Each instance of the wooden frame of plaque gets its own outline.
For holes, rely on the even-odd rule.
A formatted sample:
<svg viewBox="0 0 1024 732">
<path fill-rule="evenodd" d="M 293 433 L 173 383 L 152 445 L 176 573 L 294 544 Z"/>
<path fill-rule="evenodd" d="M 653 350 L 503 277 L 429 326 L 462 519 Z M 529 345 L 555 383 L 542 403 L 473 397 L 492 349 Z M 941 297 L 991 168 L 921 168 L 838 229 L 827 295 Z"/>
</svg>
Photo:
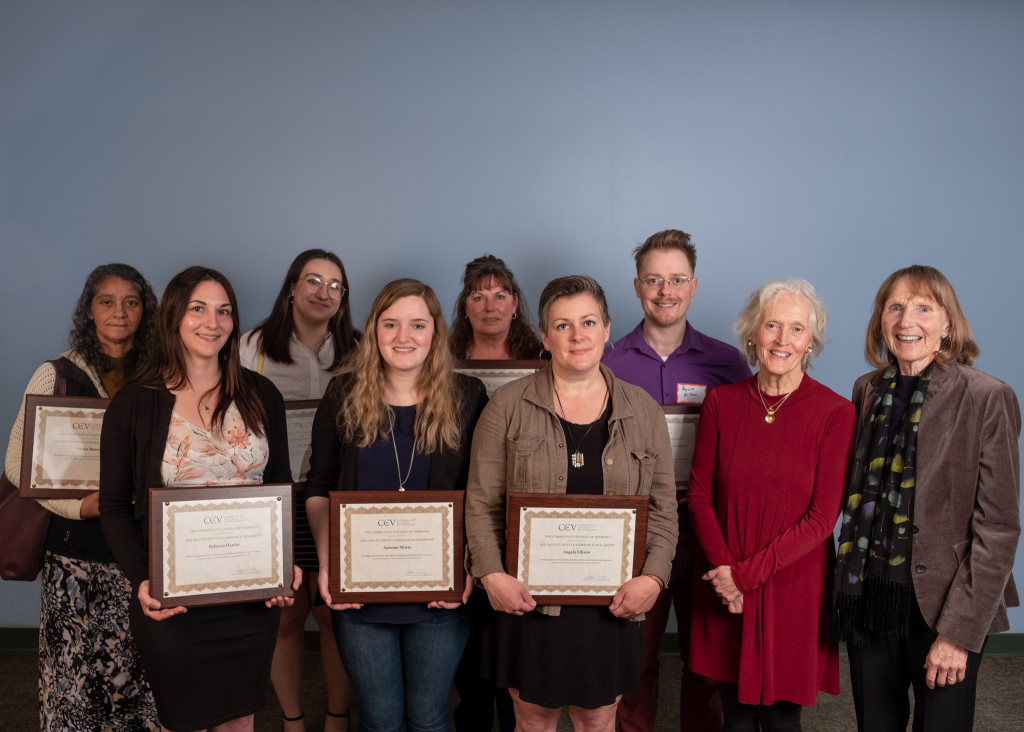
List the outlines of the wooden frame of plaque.
<svg viewBox="0 0 1024 732">
<path fill-rule="evenodd" d="M 93 412 L 105 410 L 110 401 L 104 398 L 25 394 L 25 402 L 19 495 L 28 498 L 82 498 L 99 489 L 99 445 L 102 416 L 97 424 Z M 43 429 L 44 452 L 48 452 L 45 444 L 47 425 L 58 421 L 73 431 L 80 429 L 88 431 L 90 441 L 95 440 L 94 448 L 82 447 L 91 453 L 87 459 L 77 459 L 79 470 L 86 469 L 75 477 L 49 474 L 39 458 L 35 453 L 37 425 Z M 74 422 L 75 417 L 81 417 L 83 421 L 79 423 Z M 77 460 L 69 455 L 68 462 Z M 50 439 L 61 440 L 51 434 Z"/>
<path fill-rule="evenodd" d="M 461 602 L 465 584 L 464 553 L 464 491 L 338 491 L 330 493 L 330 542 L 329 573 L 332 603 L 404 603 L 441 601 Z"/>
<path fill-rule="evenodd" d="M 149 539 L 150 595 L 162 603 L 162 608 L 262 601 L 279 596 L 292 596 L 294 519 L 292 483 L 193 488 L 189 487 L 152 488 L 149 493 Z M 270 509 L 268 547 L 259 544 L 246 547 L 252 531 L 259 528 L 250 516 L 238 514 L 254 509 Z M 189 581 L 201 573 L 194 568 L 192 577 L 182 578 L 179 565 L 183 560 L 197 564 L 207 561 L 207 567 L 217 560 L 224 565 L 211 573 L 218 578 L 202 582 Z M 206 542 L 212 556 L 204 560 L 192 554 L 177 556 L 181 538 L 186 543 Z M 175 554 L 165 569 L 167 553 Z M 227 579 L 233 575 L 239 579 Z"/>
<path fill-rule="evenodd" d="M 514 380 L 527 376 L 545 367 L 548 362 L 540 359 L 526 360 L 463 360 L 456 361 L 456 371 L 478 378 L 485 384 L 488 397 L 499 387 Z"/>
<path fill-rule="evenodd" d="M 306 455 L 310 450 L 312 415 L 310 419 L 310 429 L 306 429 L 301 433 L 292 429 L 290 423 L 294 418 L 291 413 L 295 412 L 312 410 L 314 414 L 320 402 L 319 398 L 306 400 L 293 400 L 285 402 L 286 421 L 289 422 L 288 439 L 289 455 L 293 481 L 305 484 L 305 474 L 302 469 L 304 465 Z M 297 451 L 300 446 L 303 452 Z"/>
<path fill-rule="evenodd" d="M 699 418 L 702 408 L 702 404 L 673 404 L 669 405 L 661 405 L 666 418 L 673 451 L 674 468 L 677 492 L 680 500 L 685 501 L 686 492 L 689 486 L 689 471 L 696 439 L 696 431 Z"/>
<path fill-rule="evenodd" d="M 625 581 L 640 574 L 646 558 L 646 545 L 649 496 L 621 496 L 578 494 L 513 493 L 508 495 L 507 508 L 506 567 L 509 574 L 522 580 L 519 563 L 521 539 L 524 533 L 522 519 L 532 511 L 538 514 L 537 518 L 563 520 L 574 523 L 579 520 L 608 519 L 623 520 L 622 533 L 623 551 L 614 576 L 609 576 L 608 583 L 604 588 L 579 585 L 561 585 L 556 588 L 563 591 L 545 591 L 553 589 L 550 585 L 532 586 L 528 580 L 524 582 L 537 604 L 578 605 L 609 605 L 614 595 Z M 630 530 L 628 518 L 622 519 L 614 514 L 629 512 L 633 518 L 632 537 L 627 536 Z M 632 561 L 628 563 L 626 550 L 632 548 Z M 566 548 L 564 552 L 583 551 Z"/>
</svg>

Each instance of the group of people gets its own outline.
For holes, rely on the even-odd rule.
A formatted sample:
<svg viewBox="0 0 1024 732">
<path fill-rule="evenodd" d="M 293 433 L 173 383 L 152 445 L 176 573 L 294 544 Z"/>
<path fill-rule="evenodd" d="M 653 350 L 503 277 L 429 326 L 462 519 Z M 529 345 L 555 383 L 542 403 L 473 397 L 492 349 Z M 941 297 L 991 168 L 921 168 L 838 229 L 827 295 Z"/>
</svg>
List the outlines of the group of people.
<svg viewBox="0 0 1024 732">
<path fill-rule="evenodd" d="M 608 305 L 600 284 L 585 275 L 561 276 L 545 285 L 538 306 L 539 340 L 520 287 L 503 261 L 489 254 L 468 264 L 449 330 L 435 291 L 417 279 L 395 279 L 378 292 L 362 333 L 352 326 L 347 275 L 337 255 L 312 249 L 294 259 L 267 319 L 243 335 L 231 282 L 214 270 L 192 266 L 171 279 L 158 305 L 150 284 L 127 264 L 98 267 L 85 282 L 61 372 L 68 395 L 112 397 L 103 421 L 99 496 L 42 501 L 52 514 L 44 566 L 40 639 L 41 729 L 249 730 L 272 682 L 282 706 L 284 730 L 306 729 L 301 703 L 304 625 L 310 613 L 318 623 L 328 700 L 324 732 L 346 729 L 350 695 L 356 697 L 360 730 L 448 730 L 452 681 L 461 699 L 454 715 L 458 731 L 491 730 L 553 730 L 564 707 L 578 730 L 651 731 L 658 706 L 658 659 L 673 604 L 684 665 L 679 701 L 684 730 L 799 730 L 801 708 L 839 689 L 838 640 L 848 645 L 858 730 L 906 730 L 914 688 L 914 730 L 970 730 L 978 669 L 988 634 L 1008 629 L 1006 608 L 1018 604 L 1011 571 L 1019 533 L 1019 406 L 1011 388 L 970 366 L 979 352 L 953 288 L 937 269 L 918 265 L 895 271 L 880 286 L 867 330 L 865 355 L 875 370 L 856 381 L 851 403 L 806 373 L 825 343 L 826 311 L 812 286 L 802 279 L 771 281 L 754 292 L 735 323 L 739 349 L 701 333 L 686 318 L 697 288 L 695 248 L 684 231 L 656 233 L 634 251 L 642 322 L 611 346 Z M 166 607 L 148 591 L 149 491 L 152 487 L 292 482 L 283 400 L 317 399 L 308 471 L 297 487 L 293 592 L 264 601 L 202 607 Z M 329 493 L 339 491 L 465 491 L 466 587 L 460 602 L 353 604 L 332 595 L 329 574 Z M 539 604 L 505 564 L 509 493 L 646 496 L 648 516 L 641 572 L 624 583 L 606 605 Z M 701 405 L 691 471 L 677 476 L 663 404 Z M 534 373 L 486 393 L 481 381 L 455 371 L 459 359 L 545 359 Z M 19 480 L 24 413 L 19 413 L 9 443 L 5 473 Z M 25 393 L 53 394 L 57 370 L 49 361 L 36 371 Z M 838 551 L 832 533 L 841 515 Z"/>
</svg>

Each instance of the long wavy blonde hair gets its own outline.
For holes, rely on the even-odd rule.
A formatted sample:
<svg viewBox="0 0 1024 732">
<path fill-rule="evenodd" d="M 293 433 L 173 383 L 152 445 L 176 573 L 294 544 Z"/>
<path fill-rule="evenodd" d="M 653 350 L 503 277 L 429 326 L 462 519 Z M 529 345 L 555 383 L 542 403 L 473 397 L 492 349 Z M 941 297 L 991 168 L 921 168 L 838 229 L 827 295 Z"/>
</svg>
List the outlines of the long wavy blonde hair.
<svg viewBox="0 0 1024 732">
<path fill-rule="evenodd" d="M 403 278 L 386 284 L 375 299 L 365 327 L 364 335 L 350 358 L 342 367 L 341 373 L 350 375 L 350 383 L 344 394 L 337 417 L 339 430 L 348 440 L 360 447 L 367 447 L 379 438 L 386 441 L 388 433 L 394 424 L 395 416 L 385 397 L 386 381 L 385 364 L 380 352 L 377 337 L 377 323 L 383 313 L 404 297 L 420 297 L 424 302 L 433 320 L 434 330 L 429 351 L 417 383 L 420 400 L 417 405 L 414 427 L 416 449 L 423 455 L 446 449 L 454 451 L 459 446 L 462 427 L 460 397 L 456 390 L 453 359 L 449 351 L 448 332 L 440 304 L 432 288 L 415 279 Z"/>
</svg>

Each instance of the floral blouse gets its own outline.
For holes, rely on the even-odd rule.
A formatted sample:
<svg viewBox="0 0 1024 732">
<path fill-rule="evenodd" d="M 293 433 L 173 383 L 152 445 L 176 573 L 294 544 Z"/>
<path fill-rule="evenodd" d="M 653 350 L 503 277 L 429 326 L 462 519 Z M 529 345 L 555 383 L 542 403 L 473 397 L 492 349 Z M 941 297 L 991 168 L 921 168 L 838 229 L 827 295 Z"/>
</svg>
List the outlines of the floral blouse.
<svg viewBox="0 0 1024 732">
<path fill-rule="evenodd" d="M 194 425 L 175 410 L 172 415 L 161 468 L 161 477 L 165 486 L 190 486 L 259 484 L 263 482 L 263 473 L 269 454 L 268 439 L 250 433 L 233 402 L 226 412 L 220 429 L 210 430 Z"/>
</svg>

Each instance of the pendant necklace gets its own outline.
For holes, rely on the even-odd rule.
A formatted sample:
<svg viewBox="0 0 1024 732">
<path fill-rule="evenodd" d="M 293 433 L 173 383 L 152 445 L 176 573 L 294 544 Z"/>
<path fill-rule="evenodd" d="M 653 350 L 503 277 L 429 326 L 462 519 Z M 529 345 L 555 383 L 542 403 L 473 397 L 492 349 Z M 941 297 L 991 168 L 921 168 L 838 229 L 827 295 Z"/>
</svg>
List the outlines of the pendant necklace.
<svg viewBox="0 0 1024 732">
<path fill-rule="evenodd" d="M 777 403 L 771 407 L 768 406 L 761 391 L 759 383 L 755 378 L 755 383 L 757 388 L 758 394 L 762 404 L 766 411 L 765 422 L 771 425 L 775 420 L 775 414 L 782 406 L 792 393 L 792 391 L 788 393 Z"/>
<path fill-rule="evenodd" d="M 591 423 L 581 438 L 577 441 L 574 437 L 571 424 L 565 416 L 566 414 L 557 391 L 553 384 L 554 393 L 559 406 L 562 412 L 562 416 L 566 423 L 568 436 L 573 443 L 574 451 L 571 455 L 571 466 L 574 468 L 582 468 L 584 465 L 584 457 L 580 449 L 580 447 L 593 428 L 596 423 L 600 420 L 600 416 Z M 607 388 L 602 404 L 601 415 L 603 415 L 606 407 L 609 394 Z"/>
<path fill-rule="evenodd" d="M 190 382 L 188 386 L 188 391 L 196 397 L 200 405 L 204 408 L 206 413 L 209 414 L 211 410 L 207 402 L 203 401 L 203 399 L 196 394 L 193 389 Z"/>
<path fill-rule="evenodd" d="M 393 429 L 393 425 L 389 425 L 389 434 L 392 444 L 394 452 L 399 481 L 399 491 L 405 491 L 404 487 L 410 476 L 415 456 L 415 439 L 413 442 L 413 447 L 410 459 L 410 463 L 404 480 L 401 475 L 401 469 Z"/>
</svg>

